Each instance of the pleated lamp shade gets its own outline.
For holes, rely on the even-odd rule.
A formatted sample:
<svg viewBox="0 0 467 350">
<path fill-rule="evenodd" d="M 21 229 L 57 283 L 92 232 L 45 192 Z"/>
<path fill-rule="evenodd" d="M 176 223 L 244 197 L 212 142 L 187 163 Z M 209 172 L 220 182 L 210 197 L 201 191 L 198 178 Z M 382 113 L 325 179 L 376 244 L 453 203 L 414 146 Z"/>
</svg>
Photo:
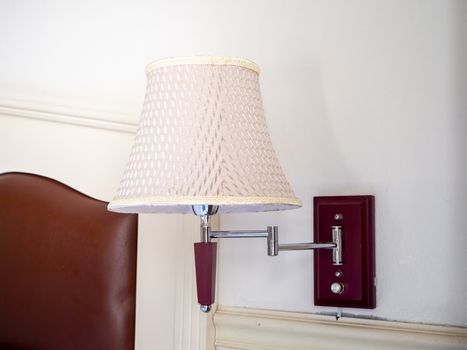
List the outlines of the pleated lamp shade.
<svg viewBox="0 0 467 350">
<path fill-rule="evenodd" d="M 110 211 L 130 213 L 192 213 L 192 205 L 219 205 L 219 212 L 239 212 L 281 210 L 299 207 L 301 203 L 295 196 L 280 166 L 272 145 L 265 120 L 259 84 L 259 68 L 255 63 L 242 59 L 226 57 L 188 57 L 161 60 L 151 63 L 146 69 L 148 81 L 142 113 L 131 154 L 115 197 L 108 205 Z"/>
</svg>

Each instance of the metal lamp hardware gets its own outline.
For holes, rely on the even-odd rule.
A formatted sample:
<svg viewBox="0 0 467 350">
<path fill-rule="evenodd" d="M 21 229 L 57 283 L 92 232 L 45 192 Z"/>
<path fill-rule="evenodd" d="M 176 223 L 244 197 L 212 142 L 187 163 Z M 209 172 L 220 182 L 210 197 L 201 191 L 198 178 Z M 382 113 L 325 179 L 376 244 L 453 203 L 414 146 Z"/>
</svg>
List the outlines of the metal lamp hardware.
<svg viewBox="0 0 467 350">
<path fill-rule="evenodd" d="M 300 243 L 294 243 L 278 244 L 278 226 L 268 226 L 266 230 L 247 230 L 225 231 L 211 231 L 210 217 L 217 212 L 217 208 L 209 208 L 215 206 L 193 206 L 194 213 L 200 216 L 201 222 L 200 230 L 202 242 L 209 242 L 214 238 L 267 238 L 267 252 L 268 256 L 277 256 L 279 251 L 303 250 L 326 249 L 333 249 L 333 265 L 342 265 L 342 226 L 332 226 L 332 233 L 333 241 L 328 243 L 316 243 L 312 242 Z"/>
<path fill-rule="evenodd" d="M 192 207 L 194 212 L 197 216 L 200 216 L 201 222 L 200 228 L 201 242 L 209 243 L 214 238 L 267 238 L 267 252 L 268 256 L 277 256 L 279 251 L 303 250 L 326 249 L 332 249 L 332 257 L 333 265 L 337 266 L 342 265 L 342 226 L 332 226 L 332 242 L 322 243 L 307 242 L 305 243 L 294 243 L 278 244 L 278 226 L 268 226 L 266 230 L 250 230 L 228 231 L 212 231 L 211 226 L 210 219 L 212 215 L 216 214 L 218 210 L 218 206 L 202 205 L 197 205 Z M 208 312 L 210 308 L 206 305 L 201 305 L 201 311 Z"/>
<path fill-rule="evenodd" d="M 332 292 L 332 293 L 337 294 L 341 294 L 344 290 L 344 285 L 342 283 L 338 282 L 333 282 L 330 288 Z"/>
<path fill-rule="evenodd" d="M 267 252 L 268 256 L 277 256 L 279 251 L 305 250 L 324 249 L 333 249 L 333 265 L 342 265 L 342 235 L 341 237 L 342 228 L 339 226 L 333 226 L 333 242 L 325 243 L 316 243 L 312 242 L 300 243 L 294 243 L 278 244 L 278 226 L 268 226 L 266 230 L 252 230 L 230 231 L 210 231 L 208 235 L 209 240 L 213 238 L 267 238 Z"/>
</svg>

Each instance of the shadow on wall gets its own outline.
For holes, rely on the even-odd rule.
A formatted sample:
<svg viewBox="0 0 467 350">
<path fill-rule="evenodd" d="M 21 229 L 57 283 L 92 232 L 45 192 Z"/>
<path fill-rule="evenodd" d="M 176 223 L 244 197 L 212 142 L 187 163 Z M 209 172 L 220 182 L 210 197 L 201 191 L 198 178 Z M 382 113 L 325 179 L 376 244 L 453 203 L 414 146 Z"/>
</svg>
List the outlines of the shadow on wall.
<svg viewBox="0 0 467 350">
<path fill-rule="evenodd" d="M 454 138 L 452 141 L 453 154 L 455 167 L 452 172 L 454 177 L 452 182 L 454 186 L 452 190 L 454 201 L 453 205 L 452 220 L 459 229 L 458 233 L 463 236 L 463 247 L 454 251 L 458 252 L 451 255 L 451 263 L 454 269 L 458 263 L 464 260 L 467 255 L 467 235 L 464 228 L 467 227 L 467 1 L 458 1 L 457 4 L 453 9 L 457 15 L 457 19 L 453 24 L 454 26 L 453 31 L 456 36 L 454 44 L 457 51 L 455 56 L 454 69 L 453 73 L 456 78 L 455 95 L 455 113 L 453 127 L 455 131 L 453 132 Z M 467 288 L 467 265 L 464 263 L 461 269 L 460 285 L 454 285 L 451 287 L 464 292 Z M 465 312 L 465 324 L 467 327 L 467 299 L 464 298 L 464 303 L 459 307 Z"/>
</svg>

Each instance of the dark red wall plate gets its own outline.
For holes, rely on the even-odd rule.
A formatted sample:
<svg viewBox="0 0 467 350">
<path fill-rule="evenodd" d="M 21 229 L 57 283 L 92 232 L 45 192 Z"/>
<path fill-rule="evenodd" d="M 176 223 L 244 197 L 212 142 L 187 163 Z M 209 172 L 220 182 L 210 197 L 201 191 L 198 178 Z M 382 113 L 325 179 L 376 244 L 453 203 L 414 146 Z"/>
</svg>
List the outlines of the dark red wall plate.
<svg viewBox="0 0 467 350">
<path fill-rule="evenodd" d="M 325 249 L 315 250 L 314 255 L 314 305 L 362 308 L 376 308 L 374 229 L 374 196 L 344 196 L 314 197 L 314 242 L 321 243 L 332 242 L 332 226 L 342 226 L 342 265 L 333 265 L 332 250 Z M 342 289 L 341 293 L 335 293 L 337 289 Z M 343 215 L 341 219 L 335 216 L 339 214 Z M 330 288 L 334 284 L 334 293 Z"/>
</svg>

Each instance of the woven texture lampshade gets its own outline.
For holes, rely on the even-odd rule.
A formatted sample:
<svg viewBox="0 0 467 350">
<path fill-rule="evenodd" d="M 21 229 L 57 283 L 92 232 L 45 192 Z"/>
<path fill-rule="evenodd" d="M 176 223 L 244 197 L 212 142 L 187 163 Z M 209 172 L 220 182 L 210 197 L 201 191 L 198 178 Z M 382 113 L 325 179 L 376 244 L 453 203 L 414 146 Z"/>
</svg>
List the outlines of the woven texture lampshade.
<svg viewBox="0 0 467 350">
<path fill-rule="evenodd" d="M 131 155 L 115 197 L 109 204 L 109 210 L 130 213 L 159 212 L 187 213 L 192 211 L 192 205 L 206 204 L 219 206 L 219 212 L 263 211 L 291 209 L 302 205 L 291 189 L 280 166 L 272 145 L 265 120 L 259 85 L 259 68 L 255 63 L 242 59 L 223 57 L 189 57 L 169 59 L 154 62 L 147 67 L 147 88 L 141 117 Z"/>
</svg>

